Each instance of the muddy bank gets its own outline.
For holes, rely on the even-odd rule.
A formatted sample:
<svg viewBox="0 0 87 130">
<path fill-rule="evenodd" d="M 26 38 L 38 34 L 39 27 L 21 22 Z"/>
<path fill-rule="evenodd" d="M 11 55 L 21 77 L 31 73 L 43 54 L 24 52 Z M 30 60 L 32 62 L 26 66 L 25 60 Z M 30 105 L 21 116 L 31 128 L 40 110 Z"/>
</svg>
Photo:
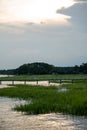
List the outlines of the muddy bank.
<svg viewBox="0 0 87 130">
<path fill-rule="evenodd" d="M 65 116 L 61 114 L 55 114 L 55 113 L 40 115 L 25 115 L 22 113 L 14 111 L 11 109 L 15 106 L 14 105 L 18 104 L 25 103 L 25 101 L 20 101 L 15 99 L 5 98 L 0 97 L 0 130 L 87 130 L 87 119 L 82 118 L 84 117 L 79 117 L 73 116 L 75 117 L 69 116 Z"/>
</svg>

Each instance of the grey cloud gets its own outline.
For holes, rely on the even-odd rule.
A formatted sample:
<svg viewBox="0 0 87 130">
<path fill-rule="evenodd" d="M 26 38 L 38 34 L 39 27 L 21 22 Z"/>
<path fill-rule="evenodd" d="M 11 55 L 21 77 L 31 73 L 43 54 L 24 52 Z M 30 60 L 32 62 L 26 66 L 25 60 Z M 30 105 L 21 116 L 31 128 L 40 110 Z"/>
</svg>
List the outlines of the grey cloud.
<svg viewBox="0 0 87 130">
<path fill-rule="evenodd" d="M 80 2 L 87 2 L 87 0 L 75 0 L 73 1 Z"/>
<path fill-rule="evenodd" d="M 31 22 L 27 22 L 26 24 L 25 22 L 25 25 L 30 26 L 30 25 L 34 25 L 36 23 Z"/>
<path fill-rule="evenodd" d="M 16 34 L 20 34 L 26 32 L 29 28 L 31 31 L 34 25 L 33 23 L 29 23 L 28 21 L 28 23 L 24 22 L 19 22 L 21 23 L 0 23 L 0 30 L 3 32 L 7 32 L 11 34 L 11 33 Z"/>
<path fill-rule="evenodd" d="M 14 25 L 8 24 L 10 23 L 0 23 L 0 27 L 7 27 L 12 28 L 16 28 L 16 26 Z"/>
<path fill-rule="evenodd" d="M 78 3 L 69 8 L 60 10 L 61 11 L 57 11 L 60 13 L 71 16 L 70 22 L 76 27 L 74 28 L 82 29 L 82 30 L 87 32 L 87 4 L 83 3 Z"/>
<path fill-rule="evenodd" d="M 59 26 L 55 25 L 51 26 L 52 25 L 47 26 L 46 27 L 42 21 L 40 26 L 32 23 L 24 23 L 19 26 L 15 25 L 11 25 L 7 23 L 3 24 L 2 22 L 0 25 L 0 27 L 2 27 L 7 30 L 5 31 L 4 29 L 3 32 L 0 28 L 0 69 L 8 69 L 15 68 L 25 63 L 39 61 L 45 62 L 59 66 L 69 66 L 86 62 L 87 58 L 87 11 L 87 4 L 75 4 L 75 5 L 67 9 L 63 9 L 59 11 L 60 13 L 71 16 L 72 17 L 70 21 L 71 22 L 73 26 Z M 16 29 L 20 31 L 20 34 L 16 33 L 13 34 L 13 31 L 16 30 Z M 84 33 L 83 34 L 82 29 L 85 30 L 86 33 Z M 24 30 L 24 33 L 21 33 L 22 30 Z M 81 30 L 79 32 L 77 29 L 77 28 Z M 8 32 L 9 30 L 9 34 Z"/>
<path fill-rule="evenodd" d="M 87 45 L 85 41 L 87 41 L 87 37 L 86 37 L 81 34 L 79 34 L 70 28 L 65 27 L 67 28 L 64 29 L 63 27 L 57 28 L 59 27 L 51 28 L 52 27 L 46 28 L 39 28 L 38 30 L 38 27 L 35 28 L 35 24 L 33 30 L 35 29 L 36 30 L 34 31 L 29 30 L 31 29 L 27 29 L 27 31 L 23 34 L 16 36 L 18 35 L 11 34 L 4 32 L 3 35 L 1 31 L 0 38 L 0 57 L 1 61 L 0 68 L 3 69 L 3 67 L 8 68 L 14 68 L 20 66 L 20 65 L 25 63 L 38 61 L 47 62 L 58 66 L 59 65 L 61 66 L 79 64 L 80 60 L 82 63 L 84 58 L 85 60 L 87 55 L 87 49 L 86 51 Z M 2 57 L 3 54 L 3 59 Z M 74 36 L 74 40 L 73 38 Z M 83 45 L 82 43 L 83 41 Z"/>
</svg>

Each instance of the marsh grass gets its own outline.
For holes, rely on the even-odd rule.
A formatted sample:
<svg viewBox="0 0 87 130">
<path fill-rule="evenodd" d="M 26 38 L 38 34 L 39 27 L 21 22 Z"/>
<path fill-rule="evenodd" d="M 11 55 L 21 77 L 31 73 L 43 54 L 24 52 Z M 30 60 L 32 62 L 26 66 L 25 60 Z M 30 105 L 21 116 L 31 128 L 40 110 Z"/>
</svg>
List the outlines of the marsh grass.
<svg viewBox="0 0 87 130">
<path fill-rule="evenodd" d="M 10 88 L 6 88 L 0 89 L 0 94 L 1 96 L 5 96 L 15 98 L 13 97 L 27 100 L 31 100 L 31 102 L 32 103 L 23 105 L 17 106 L 13 109 L 15 110 L 25 112 L 27 114 L 39 114 L 50 113 L 55 112 L 56 113 L 60 112 L 64 114 L 68 114 L 77 115 L 87 116 L 87 83 L 77 83 L 73 84 L 67 84 L 61 85 L 57 87 L 53 86 L 45 87 L 41 86 L 37 86 L 21 85 L 16 85 L 16 87 Z M 58 91 L 58 89 L 61 89 L 64 88 L 68 89 L 68 91 L 62 92 Z"/>
<path fill-rule="evenodd" d="M 63 79 L 61 78 L 66 79 L 74 79 L 72 78 L 76 79 L 80 78 L 78 79 L 82 78 L 80 79 L 86 79 L 87 78 L 87 74 L 62 74 L 54 75 L 50 74 L 52 75 L 15 75 L 12 77 L 7 76 L 9 77 L 0 77 L 0 80 L 3 81 L 3 80 L 12 81 L 12 80 L 15 81 L 33 81 L 40 80 L 38 81 L 43 80 L 48 80 L 46 79 L 50 80 Z"/>
</svg>

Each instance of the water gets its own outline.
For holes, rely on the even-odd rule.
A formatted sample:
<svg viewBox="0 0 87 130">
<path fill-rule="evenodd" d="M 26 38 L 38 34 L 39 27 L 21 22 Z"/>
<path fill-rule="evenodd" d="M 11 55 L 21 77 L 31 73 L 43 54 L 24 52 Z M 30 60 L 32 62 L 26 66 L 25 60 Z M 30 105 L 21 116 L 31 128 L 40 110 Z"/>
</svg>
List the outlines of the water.
<svg viewBox="0 0 87 130">
<path fill-rule="evenodd" d="M 24 115 L 23 113 L 14 111 L 13 110 L 12 108 L 16 105 L 21 104 L 25 104 L 26 102 L 25 100 L 21 100 L 21 101 L 17 99 L 6 98 L 4 97 L 0 97 L 0 130 L 87 130 L 87 119 L 83 117 L 79 116 L 74 116 L 64 115 L 57 113 L 59 114 L 52 113 L 48 114 L 34 115 Z"/>
<path fill-rule="evenodd" d="M 26 84 L 29 85 L 35 85 L 48 86 L 59 86 L 61 84 L 57 83 L 50 83 L 50 85 L 48 81 L 37 81 L 39 82 L 35 81 L 26 81 Z M 1 81 L 1 85 L 8 85 L 8 84 L 12 85 L 13 83 L 12 81 Z M 25 81 L 14 81 L 14 85 L 15 84 L 25 84 Z M 1 87 L 1 86 L 0 85 L 0 87 Z"/>
<path fill-rule="evenodd" d="M 66 88 L 60 88 L 59 87 L 58 92 L 67 92 L 69 90 Z"/>
<path fill-rule="evenodd" d="M 8 98 L 0 97 L 0 130 L 87 130 L 87 119 L 83 118 L 85 117 L 72 116 L 68 116 L 60 114 L 51 113 L 51 114 L 35 115 L 31 116 L 33 115 L 24 115 L 23 113 L 14 111 L 12 109 L 17 103 L 17 105 L 19 104 L 23 104 L 27 102 L 25 101 L 21 101 L 16 99 L 12 99 Z"/>
<path fill-rule="evenodd" d="M 1 75 L 0 73 L 0 77 L 13 77 L 15 75 Z"/>
</svg>

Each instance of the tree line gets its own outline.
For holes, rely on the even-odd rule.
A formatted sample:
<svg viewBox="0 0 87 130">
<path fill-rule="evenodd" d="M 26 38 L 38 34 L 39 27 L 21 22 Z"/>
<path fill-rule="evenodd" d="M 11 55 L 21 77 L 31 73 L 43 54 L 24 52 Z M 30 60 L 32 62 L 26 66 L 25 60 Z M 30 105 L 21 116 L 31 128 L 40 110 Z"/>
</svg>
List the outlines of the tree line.
<svg viewBox="0 0 87 130">
<path fill-rule="evenodd" d="M 45 74 L 87 74 L 87 63 L 82 63 L 80 66 L 76 65 L 71 67 L 56 67 L 56 66 L 45 63 L 41 62 L 43 63 L 37 62 L 33 63 L 24 64 L 19 67 L 15 69 L 4 70 L 0 70 L 0 74 L 15 75 L 13 74 L 18 75 L 29 75 L 38 74 L 36 75 Z"/>
</svg>

